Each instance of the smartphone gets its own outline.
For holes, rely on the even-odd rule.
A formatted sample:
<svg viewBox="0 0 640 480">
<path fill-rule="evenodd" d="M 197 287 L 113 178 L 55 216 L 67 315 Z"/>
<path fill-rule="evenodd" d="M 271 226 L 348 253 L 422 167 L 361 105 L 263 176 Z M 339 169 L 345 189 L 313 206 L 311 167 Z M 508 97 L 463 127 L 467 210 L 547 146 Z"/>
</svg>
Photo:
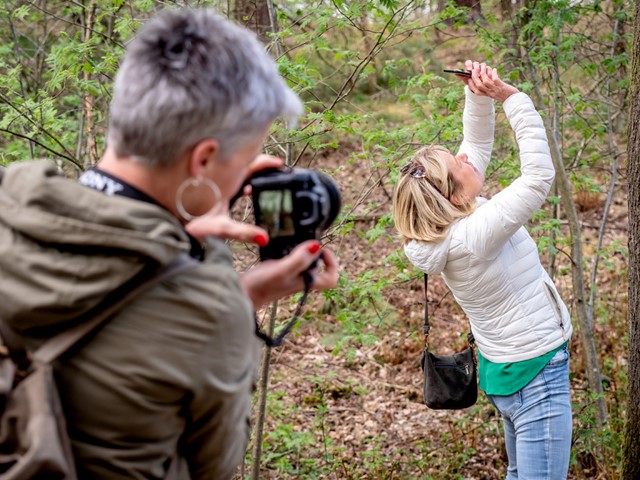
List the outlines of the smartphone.
<svg viewBox="0 0 640 480">
<path fill-rule="evenodd" d="M 452 73 L 458 75 L 469 77 L 471 77 L 471 72 L 465 70 L 457 69 L 444 69 L 444 72 L 448 73 Z"/>
</svg>

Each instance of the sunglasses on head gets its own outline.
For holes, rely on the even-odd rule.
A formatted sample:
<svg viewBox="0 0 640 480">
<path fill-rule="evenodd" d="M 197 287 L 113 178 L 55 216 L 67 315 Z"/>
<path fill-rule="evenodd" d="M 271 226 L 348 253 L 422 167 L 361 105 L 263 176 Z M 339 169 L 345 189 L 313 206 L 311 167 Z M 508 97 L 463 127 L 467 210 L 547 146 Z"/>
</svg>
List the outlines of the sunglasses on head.
<svg viewBox="0 0 640 480">
<path fill-rule="evenodd" d="M 424 166 L 419 164 L 417 165 L 411 162 L 410 162 L 401 168 L 400 172 L 403 174 L 407 174 L 415 178 L 422 178 L 426 176 L 426 170 Z"/>
<path fill-rule="evenodd" d="M 416 164 L 412 162 L 409 162 L 400 169 L 401 173 L 418 179 L 426 177 L 426 167 L 420 164 Z M 430 180 L 427 177 L 427 180 L 432 187 L 437 191 L 445 198 L 449 201 L 449 197 L 443 194 L 441 190 Z"/>
</svg>

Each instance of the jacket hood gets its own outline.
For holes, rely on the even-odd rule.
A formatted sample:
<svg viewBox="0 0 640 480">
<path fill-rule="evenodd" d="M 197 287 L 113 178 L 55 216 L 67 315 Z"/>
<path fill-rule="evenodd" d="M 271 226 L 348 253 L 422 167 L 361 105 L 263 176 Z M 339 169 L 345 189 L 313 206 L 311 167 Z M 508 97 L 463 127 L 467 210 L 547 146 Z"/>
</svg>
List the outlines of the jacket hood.
<svg viewBox="0 0 640 480">
<path fill-rule="evenodd" d="M 189 251 L 189 240 L 180 223 L 171 213 L 156 205 L 117 196 L 110 196 L 83 186 L 60 175 L 54 165 L 46 161 L 16 162 L 0 172 L 0 316 L 18 331 L 38 335 L 39 330 L 50 330 L 72 321 L 100 303 L 108 294 L 131 279 L 147 265 L 168 263 L 179 251 Z"/>
<path fill-rule="evenodd" d="M 450 232 L 444 239 L 437 243 L 431 242 L 424 242 L 412 240 L 405 244 L 404 251 L 410 262 L 423 272 L 430 275 L 440 274 L 444 269 L 447 261 L 451 239 Z"/>
</svg>

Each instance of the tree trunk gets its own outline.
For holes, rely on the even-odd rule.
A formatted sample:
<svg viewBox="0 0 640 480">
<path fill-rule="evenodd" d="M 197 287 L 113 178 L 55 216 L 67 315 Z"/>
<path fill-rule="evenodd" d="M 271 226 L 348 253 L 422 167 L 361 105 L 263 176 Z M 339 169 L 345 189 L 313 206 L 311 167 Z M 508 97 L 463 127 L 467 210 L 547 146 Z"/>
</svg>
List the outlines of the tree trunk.
<svg viewBox="0 0 640 480">
<path fill-rule="evenodd" d="M 499 5 L 500 3 L 500 9 L 503 20 L 508 20 L 508 21 L 512 20 L 513 15 L 514 11 L 514 7 L 512 1 L 510 0 L 500 0 Z"/>
<path fill-rule="evenodd" d="M 547 118 L 543 116 L 543 120 L 550 142 L 550 151 L 556 171 L 556 182 L 561 195 L 561 204 L 568 221 L 571 241 L 571 265 L 575 310 L 585 363 L 585 372 L 590 390 L 598 397 L 595 401 L 596 407 L 596 420 L 599 426 L 607 421 L 606 405 L 603 394 L 602 379 L 599 367 L 597 350 L 592 322 L 590 322 L 587 307 L 586 289 L 584 283 L 584 270 L 582 236 L 581 228 L 573 196 L 573 189 L 564 166 L 558 138 Z M 543 99 L 538 86 L 534 83 L 534 89 L 537 105 L 543 105 Z M 534 67 L 530 64 L 530 71 L 533 72 Z"/>
<path fill-rule="evenodd" d="M 363 38 L 364 54 L 366 55 L 373 50 L 373 42 L 370 36 L 368 19 L 366 14 L 363 14 L 360 23 L 360 28 Z M 377 72 L 375 56 L 370 63 L 374 71 L 367 76 L 367 88 L 366 93 L 370 95 L 374 93 L 378 90 L 377 83 Z"/>
<path fill-rule="evenodd" d="M 266 44 L 270 41 L 268 34 L 271 30 L 272 23 L 269 9 L 268 0 L 236 0 L 234 14 L 236 20 L 252 30 L 256 33 L 261 41 Z"/>
<path fill-rule="evenodd" d="M 469 9 L 469 16 L 466 20 L 465 23 L 472 25 L 479 21 L 483 24 L 486 20 L 482 13 L 480 0 L 454 0 L 454 3 L 459 7 L 465 8 Z M 437 0 L 437 11 L 442 13 L 445 9 L 447 4 L 447 0 Z M 453 26 L 454 20 L 452 19 L 448 19 L 444 22 L 449 26 Z"/>
<path fill-rule="evenodd" d="M 629 264 L 628 281 L 629 305 L 628 314 L 629 318 L 628 403 L 623 457 L 622 480 L 637 480 L 640 476 L 640 76 L 640 0 L 636 0 L 631 73 L 631 89 L 629 113 L 628 146 L 628 163 L 627 172 L 628 178 Z"/>
<path fill-rule="evenodd" d="M 263 432 L 267 408 L 267 395 L 269 387 L 269 377 L 270 369 L 271 347 L 264 345 L 260 377 L 257 389 L 257 402 L 252 435 L 253 440 L 251 480 L 256 480 L 260 479 Z M 235 17 L 257 33 L 259 38 L 266 44 L 272 42 L 266 34 L 270 32 L 277 33 L 277 23 L 274 9 L 273 0 L 236 0 Z M 273 336 L 278 309 L 278 301 L 273 301 L 271 308 L 268 331 L 269 336 Z M 279 39 L 276 37 L 273 44 L 277 56 L 282 56 L 282 51 Z M 287 164 L 291 161 L 293 153 L 293 144 L 289 142 L 286 157 Z"/>
<path fill-rule="evenodd" d="M 467 23 L 473 24 L 479 21 L 484 23 L 485 19 L 482 13 L 481 5 L 480 0 L 455 0 L 455 2 L 458 6 L 468 8 L 470 12 L 471 17 Z"/>
<path fill-rule="evenodd" d="M 598 362 L 598 357 L 593 327 L 588 314 L 587 296 L 584 281 L 584 271 L 582 233 L 573 193 L 573 188 L 564 164 L 557 132 L 547 116 L 542 117 L 550 144 L 550 151 L 556 172 L 555 182 L 560 193 L 561 205 L 568 221 L 571 243 L 571 265 L 575 312 L 577 319 L 578 331 L 582 345 L 585 364 L 585 373 L 590 390 L 598 397 L 595 401 L 596 409 L 596 421 L 599 427 L 606 423 L 607 417 L 606 404 L 603 393 L 602 380 Z M 532 94 L 537 105 L 544 105 L 544 98 L 541 90 L 536 67 L 527 51 L 521 51 L 520 55 L 528 67 L 529 79 L 533 85 Z M 528 19 L 525 15 L 522 20 L 521 28 L 523 31 Z M 554 101 L 553 109 L 558 108 L 558 101 Z"/>
<path fill-rule="evenodd" d="M 259 480 L 260 476 L 263 430 L 266 416 L 267 396 L 269 381 L 271 350 L 270 346 L 263 346 L 263 353 L 258 392 L 257 412 L 255 416 L 253 436 L 252 463 L 251 480 Z M 270 316 L 268 330 L 268 335 L 273 337 L 278 308 L 278 302 L 274 301 L 271 306 Z"/>
<path fill-rule="evenodd" d="M 86 130 L 86 144 L 84 154 L 83 165 L 84 171 L 96 165 L 98 157 L 94 117 L 95 99 L 92 93 L 86 90 L 83 94 L 83 111 L 84 123 Z M 84 27 L 83 38 L 85 42 L 89 42 L 93 33 L 95 24 L 96 2 L 92 0 L 85 11 L 86 15 L 84 23 Z M 89 71 L 85 70 L 83 74 L 84 81 L 88 83 L 92 79 L 92 75 Z"/>
</svg>

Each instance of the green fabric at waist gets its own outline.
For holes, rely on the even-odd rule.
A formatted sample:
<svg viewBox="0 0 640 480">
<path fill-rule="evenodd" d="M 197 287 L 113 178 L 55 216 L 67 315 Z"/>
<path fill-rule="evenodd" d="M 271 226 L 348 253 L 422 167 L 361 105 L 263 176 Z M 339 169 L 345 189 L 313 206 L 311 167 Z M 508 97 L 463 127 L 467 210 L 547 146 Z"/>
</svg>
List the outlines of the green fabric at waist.
<svg viewBox="0 0 640 480">
<path fill-rule="evenodd" d="M 528 384 L 547 364 L 556 353 L 567 346 L 569 342 L 568 341 L 557 348 L 538 357 L 518 362 L 508 363 L 494 363 L 484 358 L 478 350 L 478 366 L 479 386 L 487 395 L 499 395 L 503 396 L 510 395 L 520 390 Z"/>
</svg>

